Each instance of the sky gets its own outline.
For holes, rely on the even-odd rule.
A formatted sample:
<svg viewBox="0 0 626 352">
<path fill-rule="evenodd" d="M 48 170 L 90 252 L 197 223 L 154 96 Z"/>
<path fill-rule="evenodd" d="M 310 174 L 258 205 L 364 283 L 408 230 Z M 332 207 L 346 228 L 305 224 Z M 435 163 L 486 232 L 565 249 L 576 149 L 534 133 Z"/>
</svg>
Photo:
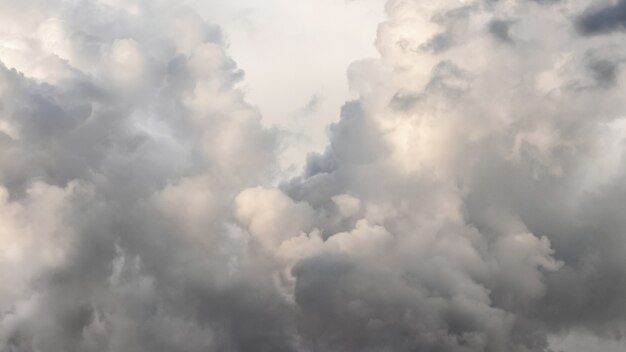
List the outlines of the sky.
<svg viewBox="0 0 626 352">
<path fill-rule="evenodd" d="M 379 352 L 384 351 L 455 352 L 618 352 L 626 349 L 626 127 L 623 65 L 626 60 L 626 0 L 593 0 L 205 0 L 0 0 L 0 286 L 0 352 L 213 352 Z"/>
<path fill-rule="evenodd" d="M 224 35 L 229 54 L 245 72 L 242 88 L 246 94 L 246 99 L 260 111 L 266 126 L 279 125 L 284 132 L 288 133 L 286 149 L 280 156 L 284 175 L 296 176 L 303 166 L 306 152 L 322 152 L 327 142 L 326 127 L 337 120 L 341 106 L 348 100 L 356 98 L 356 94 L 350 91 L 347 78 L 347 69 L 356 59 L 373 58 L 378 55 L 374 43 L 378 24 L 384 20 L 384 0 L 304 0 L 300 1 L 280 0 L 255 1 L 251 0 L 224 1 L 218 0 L 190 0 L 189 4 L 206 20 L 219 25 Z"/>
</svg>

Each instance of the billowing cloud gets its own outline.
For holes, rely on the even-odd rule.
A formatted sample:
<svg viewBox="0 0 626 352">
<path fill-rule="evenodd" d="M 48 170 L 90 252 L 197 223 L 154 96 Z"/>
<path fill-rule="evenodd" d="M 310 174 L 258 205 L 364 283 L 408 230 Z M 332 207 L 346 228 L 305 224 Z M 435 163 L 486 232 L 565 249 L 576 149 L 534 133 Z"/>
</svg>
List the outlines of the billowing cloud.
<svg viewBox="0 0 626 352">
<path fill-rule="evenodd" d="M 626 55 L 618 13 L 623 3 L 593 4 L 588 0 L 534 1 L 389 0 L 386 5 L 388 19 L 379 26 L 376 44 L 380 58 L 355 61 L 348 70 L 349 84 L 359 97 L 343 105 L 339 120 L 328 128 L 328 146 L 323 153 L 311 153 L 300 176 L 293 178 L 278 174 L 283 131 L 262 126 L 260 113 L 247 102 L 238 84 L 245 74 L 226 53 L 223 35 L 188 6 L 165 0 L 131 2 L 120 0 L 78 2 L 60 1 L 0 1 L 0 280 L 0 351 L 358 351 L 527 352 L 576 351 L 588 345 L 616 347 L 626 330 L 626 202 L 624 150 L 626 135 L 622 64 Z"/>
<path fill-rule="evenodd" d="M 263 181 L 271 175 L 277 134 L 261 127 L 259 113 L 245 102 L 236 85 L 243 73 L 226 54 L 219 30 L 203 21 L 193 10 L 170 2 L 50 2 L 2 2 L 1 85 L 0 181 L 2 290 L 0 296 L 0 348 L 4 351 L 58 351 L 253 350 L 291 350 L 295 342 L 284 303 L 275 295 L 273 285 L 254 272 L 264 270 L 247 253 L 245 235 L 233 225 L 232 201 L 241 190 Z"/>
<path fill-rule="evenodd" d="M 584 2 L 439 2 L 435 5 L 414 1 L 390 1 L 387 5 L 389 20 L 380 26 L 377 43 L 382 59 L 356 62 L 348 71 L 352 86 L 361 97 L 345 106 L 341 120 L 331 127 L 329 147 L 324 154 L 311 156 L 303 177 L 284 183 L 283 190 L 297 202 L 308 202 L 319 213 L 317 226 L 322 232 L 309 235 L 310 242 L 321 249 L 293 267 L 295 301 L 308 313 L 300 318 L 301 331 L 314 337 L 314 350 L 549 351 L 551 338 L 571 329 L 592 332 L 607 340 L 624 332 L 623 281 L 616 278 L 624 275 L 623 226 L 619 212 L 623 212 L 623 116 L 621 63 L 623 56 L 621 37 L 583 37 L 576 27 L 591 4 Z M 363 246 L 375 242 L 374 253 L 332 246 L 350 236 Z M 357 204 L 347 217 L 333 200 L 346 193 Z M 379 231 L 360 236 L 366 225 Z M 390 237 L 377 243 L 380 232 Z"/>
</svg>

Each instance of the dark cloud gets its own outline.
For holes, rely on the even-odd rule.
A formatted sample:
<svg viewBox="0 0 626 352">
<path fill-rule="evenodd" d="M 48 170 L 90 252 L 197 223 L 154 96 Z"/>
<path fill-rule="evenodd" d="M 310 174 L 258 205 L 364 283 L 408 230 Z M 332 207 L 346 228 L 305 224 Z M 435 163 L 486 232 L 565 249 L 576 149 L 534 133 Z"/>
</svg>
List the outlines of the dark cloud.
<svg viewBox="0 0 626 352">
<path fill-rule="evenodd" d="M 502 42 L 507 43 L 513 43 L 513 39 L 510 37 L 509 30 L 513 22 L 505 20 L 495 20 L 490 22 L 488 28 L 490 33 L 497 39 Z"/>
<path fill-rule="evenodd" d="M 585 11 L 577 20 L 577 27 L 584 35 L 593 35 L 620 31 L 626 29 L 626 1 L 621 0 L 613 4 L 603 7 L 598 8 L 597 6 L 592 7 Z"/>
</svg>

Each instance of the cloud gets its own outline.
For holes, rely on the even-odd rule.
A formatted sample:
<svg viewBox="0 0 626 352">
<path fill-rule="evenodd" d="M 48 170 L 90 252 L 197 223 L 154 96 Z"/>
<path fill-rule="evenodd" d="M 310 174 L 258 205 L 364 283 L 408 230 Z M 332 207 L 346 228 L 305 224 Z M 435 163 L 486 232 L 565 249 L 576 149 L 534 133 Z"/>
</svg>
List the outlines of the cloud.
<svg viewBox="0 0 626 352">
<path fill-rule="evenodd" d="M 578 27 L 583 34 L 590 35 L 599 34 L 622 30 L 626 29 L 626 1 L 620 1 L 601 7 L 595 6 L 590 8 L 578 18 Z"/>
<path fill-rule="evenodd" d="M 586 39 L 571 29 L 586 3 L 555 2 L 545 7 L 529 2 L 494 2 L 485 7 L 450 0 L 431 7 L 416 1 L 390 1 L 387 5 L 389 20 L 380 26 L 377 43 L 382 59 L 357 62 L 350 69 L 351 82 L 361 98 L 345 105 L 343 118 L 330 129 L 328 149 L 322 154 L 310 156 L 304 175 L 282 185 L 285 192 L 298 202 L 308 202 L 319 214 L 317 224 L 325 241 L 321 248 L 343 240 L 346 233 L 359 233 L 365 223 L 380 227 L 391 238 L 375 245 L 374 255 L 345 246 L 336 253 L 321 250 L 293 267 L 295 302 L 308 313 L 300 318 L 301 331 L 314 336 L 314 350 L 410 350 L 415 348 L 449 351 L 550 351 L 551 337 L 574 327 L 606 336 L 623 329 L 622 287 L 616 278 L 623 273 L 623 249 L 612 249 L 623 237 L 621 221 L 609 215 L 622 208 L 623 138 L 618 131 L 624 108 L 619 97 L 623 80 L 619 68 L 623 52 L 618 38 Z M 515 39 L 515 45 L 505 45 L 493 40 L 493 22 L 507 17 L 506 35 Z M 347 217 L 332 201 L 344 193 L 357 200 L 359 207 Z M 619 154 L 611 164 L 618 172 L 594 172 L 594 163 L 610 150 Z M 380 237 L 371 233 L 358 241 L 364 245 Z M 608 138 L 621 145 L 614 150 L 604 144 Z M 445 36 L 446 47 L 431 46 Z M 359 114 L 345 114 L 358 105 Z"/>
<path fill-rule="evenodd" d="M 499 40 L 505 43 L 512 43 L 513 41 L 509 34 L 509 29 L 512 24 L 510 21 L 502 20 L 493 20 L 489 25 L 489 30 L 494 37 Z"/>
<path fill-rule="evenodd" d="M 579 32 L 575 26 L 594 17 L 589 1 L 445 1 L 388 0 L 386 21 L 379 26 L 376 45 L 381 57 L 357 61 L 348 68 L 348 80 L 357 97 L 345 103 L 336 122 L 328 126 L 328 143 L 324 152 L 308 154 L 303 172 L 294 178 L 279 173 L 283 130 L 263 127 L 259 110 L 247 103 L 239 84 L 245 74 L 227 54 L 222 32 L 187 6 L 170 1 L 0 2 L 0 114 L 0 349 L 10 351 L 337 351 L 548 352 L 580 344 L 612 346 L 624 333 L 626 282 L 624 150 L 623 47 L 620 36 L 606 35 L 620 25 Z"/>
<path fill-rule="evenodd" d="M 261 127 L 259 112 L 246 103 L 236 85 L 243 74 L 225 52 L 220 33 L 189 8 L 168 2 L 53 2 L 37 5 L 3 2 L 3 29 L 0 53 L 1 110 L 0 169 L 3 250 L 0 255 L 3 283 L 0 297 L 0 349 L 10 351 L 59 351 L 252 350 L 292 350 L 295 343 L 285 306 L 272 285 L 253 272 L 263 270 L 248 254 L 245 237 L 234 225 L 231 207 L 237 193 L 271 175 L 277 134 Z M 277 327 L 264 329 L 269 318 Z"/>
</svg>

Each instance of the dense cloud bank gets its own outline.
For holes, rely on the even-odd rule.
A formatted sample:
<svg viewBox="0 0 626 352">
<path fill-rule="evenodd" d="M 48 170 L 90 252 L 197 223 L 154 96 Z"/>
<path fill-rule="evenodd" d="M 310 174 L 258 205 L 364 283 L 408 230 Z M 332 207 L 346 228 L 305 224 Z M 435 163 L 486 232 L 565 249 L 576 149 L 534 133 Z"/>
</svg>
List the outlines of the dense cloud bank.
<svg viewBox="0 0 626 352">
<path fill-rule="evenodd" d="M 237 84 L 244 74 L 227 55 L 221 32 L 175 1 L 31 1 L 0 1 L 0 245 L 0 350 L 14 352 L 125 351 L 336 351 L 551 352 L 548 337 L 572 331 L 618 340 L 626 331 L 626 201 L 624 93 L 624 2 L 485 0 L 389 0 L 386 6 L 389 20 L 380 25 L 376 42 L 381 58 L 354 62 L 347 73 L 359 98 L 344 105 L 340 120 L 329 128 L 329 144 L 324 154 L 310 154 L 300 177 L 285 181 L 275 165 L 281 148 L 281 131 L 262 127 L 260 114 L 246 102 Z"/>
</svg>

